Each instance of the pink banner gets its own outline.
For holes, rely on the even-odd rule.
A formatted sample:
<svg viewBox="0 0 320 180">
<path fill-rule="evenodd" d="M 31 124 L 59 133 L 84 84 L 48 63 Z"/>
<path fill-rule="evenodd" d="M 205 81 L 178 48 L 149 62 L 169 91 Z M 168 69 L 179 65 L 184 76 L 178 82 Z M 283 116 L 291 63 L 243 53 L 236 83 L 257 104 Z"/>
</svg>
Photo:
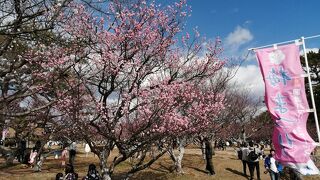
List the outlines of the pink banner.
<svg viewBox="0 0 320 180">
<path fill-rule="evenodd" d="M 276 48 L 268 48 L 256 50 L 256 53 L 265 84 L 265 102 L 275 124 L 272 140 L 276 151 L 275 159 L 286 165 L 295 166 L 303 174 L 318 174 L 317 168 L 314 172 L 305 172 L 297 166 L 302 165 L 306 165 L 311 161 L 311 165 L 314 165 L 310 158 L 310 154 L 315 147 L 315 143 L 306 130 L 306 123 L 308 116 L 308 110 L 309 108 L 305 93 L 304 78 L 302 76 L 304 73 L 300 63 L 299 48 L 296 44 L 290 44 Z"/>
</svg>

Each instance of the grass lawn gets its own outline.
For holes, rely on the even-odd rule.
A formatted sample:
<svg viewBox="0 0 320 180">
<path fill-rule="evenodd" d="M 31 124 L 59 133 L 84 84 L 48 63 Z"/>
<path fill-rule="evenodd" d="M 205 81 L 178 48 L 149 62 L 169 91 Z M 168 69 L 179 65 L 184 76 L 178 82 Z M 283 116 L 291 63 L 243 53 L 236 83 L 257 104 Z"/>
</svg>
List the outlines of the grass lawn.
<svg viewBox="0 0 320 180">
<path fill-rule="evenodd" d="M 237 159 L 234 150 L 230 148 L 226 151 L 216 151 L 216 154 L 213 159 L 214 168 L 216 172 L 216 176 L 208 176 L 205 170 L 205 162 L 201 156 L 201 151 L 198 149 L 187 149 L 183 161 L 183 169 L 185 173 L 181 175 L 172 172 L 172 162 L 167 154 L 153 164 L 150 168 L 146 169 L 135 174 L 132 179 L 139 180 L 157 180 L 155 179 L 163 180 L 167 179 L 174 180 L 207 180 L 211 179 L 232 180 L 237 180 L 248 179 L 242 175 L 242 165 L 241 161 Z M 4 167 L 4 159 L 0 159 L 0 180 L 15 179 L 20 180 L 54 179 L 56 174 L 59 172 L 63 172 L 65 170 L 59 165 L 61 164 L 60 160 L 56 160 L 53 156 L 49 156 L 45 161 L 41 172 L 35 172 L 29 167 L 16 163 L 10 167 Z M 86 158 L 84 153 L 80 151 L 85 148 L 79 147 L 80 152 L 76 155 L 75 170 L 79 175 L 79 180 L 86 175 L 88 166 L 90 163 L 94 163 L 99 168 L 99 162 L 97 157 L 90 153 L 88 157 Z M 130 163 L 126 161 L 117 166 L 115 172 L 113 179 L 122 179 L 124 171 L 130 167 Z M 268 174 L 264 174 L 264 169 L 262 159 L 260 162 L 260 171 L 262 180 L 270 179 Z M 320 177 L 306 177 L 305 179 L 310 180 L 320 179 Z M 115 156 L 115 153 L 111 154 Z M 247 168 L 248 173 L 249 175 L 249 171 Z"/>
</svg>

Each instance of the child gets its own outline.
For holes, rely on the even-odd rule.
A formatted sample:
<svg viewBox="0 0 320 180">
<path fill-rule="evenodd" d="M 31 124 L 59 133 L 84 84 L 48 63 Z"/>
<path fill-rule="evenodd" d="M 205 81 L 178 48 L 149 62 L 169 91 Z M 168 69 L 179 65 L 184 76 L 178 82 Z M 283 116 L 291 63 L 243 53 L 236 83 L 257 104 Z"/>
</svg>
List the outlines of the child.
<svg viewBox="0 0 320 180">
<path fill-rule="evenodd" d="M 63 180 L 63 178 L 64 178 L 62 173 L 57 173 L 56 176 L 56 180 Z"/>
<path fill-rule="evenodd" d="M 71 164 L 67 164 L 65 168 L 65 174 L 66 174 L 64 179 L 67 180 L 74 180 L 78 179 L 77 176 L 78 176 L 74 171 L 74 169 L 72 165 Z"/>
<path fill-rule="evenodd" d="M 87 175 L 84 179 L 85 180 L 100 180 L 100 176 L 97 170 L 96 171 L 96 166 L 94 164 L 90 164 L 89 167 Z"/>
<path fill-rule="evenodd" d="M 37 155 L 37 151 L 36 148 L 33 148 L 32 152 L 30 154 L 28 163 L 32 166 L 31 167 L 32 169 L 35 163 L 35 159 Z"/>
<path fill-rule="evenodd" d="M 68 153 L 68 151 L 66 147 L 65 146 L 61 154 L 61 164 L 63 168 L 66 164 L 66 161 Z"/>
</svg>

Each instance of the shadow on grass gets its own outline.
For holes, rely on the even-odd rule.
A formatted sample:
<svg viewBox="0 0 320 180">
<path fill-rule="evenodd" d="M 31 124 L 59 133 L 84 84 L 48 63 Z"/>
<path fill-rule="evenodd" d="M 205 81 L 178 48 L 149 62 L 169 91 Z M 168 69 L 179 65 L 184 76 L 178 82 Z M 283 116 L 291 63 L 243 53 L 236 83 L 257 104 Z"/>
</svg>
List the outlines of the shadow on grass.
<svg viewBox="0 0 320 180">
<path fill-rule="evenodd" d="M 174 167 L 170 165 L 168 167 L 164 165 L 161 163 L 157 164 L 160 166 L 158 168 L 150 167 L 148 168 L 162 173 L 172 173 L 174 171 Z"/>
<path fill-rule="evenodd" d="M 166 175 L 167 174 L 163 173 L 148 171 L 142 171 L 136 174 L 132 177 L 129 179 L 134 180 L 167 180 Z M 112 179 L 117 180 L 122 180 L 126 178 L 126 173 L 117 173 L 112 176 Z"/>
<path fill-rule="evenodd" d="M 241 172 L 230 168 L 226 168 L 226 170 L 238 175 L 245 177 L 248 177 L 245 175 Z"/>
<path fill-rule="evenodd" d="M 187 167 L 195 170 L 199 172 L 201 172 L 206 174 L 209 173 L 205 170 L 194 167 L 189 166 L 185 166 Z"/>
<path fill-rule="evenodd" d="M 11 164 L 8 164 L 10 165 L 4 164 L 0 165 L 0 170 L 9 168 L 14 167 L 20 165 L 20 163 L 15 163 Z"/>
</svg>

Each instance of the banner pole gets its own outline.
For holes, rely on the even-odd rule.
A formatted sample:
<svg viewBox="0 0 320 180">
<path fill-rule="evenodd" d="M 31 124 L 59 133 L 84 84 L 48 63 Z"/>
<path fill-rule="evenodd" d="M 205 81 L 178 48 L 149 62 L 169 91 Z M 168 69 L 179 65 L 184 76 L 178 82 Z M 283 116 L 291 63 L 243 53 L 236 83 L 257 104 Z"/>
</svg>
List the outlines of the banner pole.
<svg viewBox="0 0 320 180">
<path fill-rule="evenodd" d="M 318 138 L 318 144 L 319 146 L 320 139 L 320 135 L 319 124 L 317 114 L 315 102 L 314 97 L 313 91 L 311 78 L 310 73 L 308 62 L 307 54 L 305 44 L 305 38 L 303 37 L 301 37 L 303 47 L 304 55 L 305 62 L 307 71 L 309 88 L 310 92 L 311 98 L 313 109 L 314 115 L 316 126 Z"/>
<path fill-rule="evenodd" d="M 299 39 L 295 39 L 293 40 L 285 41 L 277 43 L 267 45 L 251 48 L 249 48 L 248 51 L 255 50 L 259 49 L 273 46 L 274 44 L 278 45 L 285 44 L 301 40 Z M 304 39 L 308 39 L 319 38 L 320 36 L 320 34 L 312 36 L 304 37 Z"/>
</svg>

